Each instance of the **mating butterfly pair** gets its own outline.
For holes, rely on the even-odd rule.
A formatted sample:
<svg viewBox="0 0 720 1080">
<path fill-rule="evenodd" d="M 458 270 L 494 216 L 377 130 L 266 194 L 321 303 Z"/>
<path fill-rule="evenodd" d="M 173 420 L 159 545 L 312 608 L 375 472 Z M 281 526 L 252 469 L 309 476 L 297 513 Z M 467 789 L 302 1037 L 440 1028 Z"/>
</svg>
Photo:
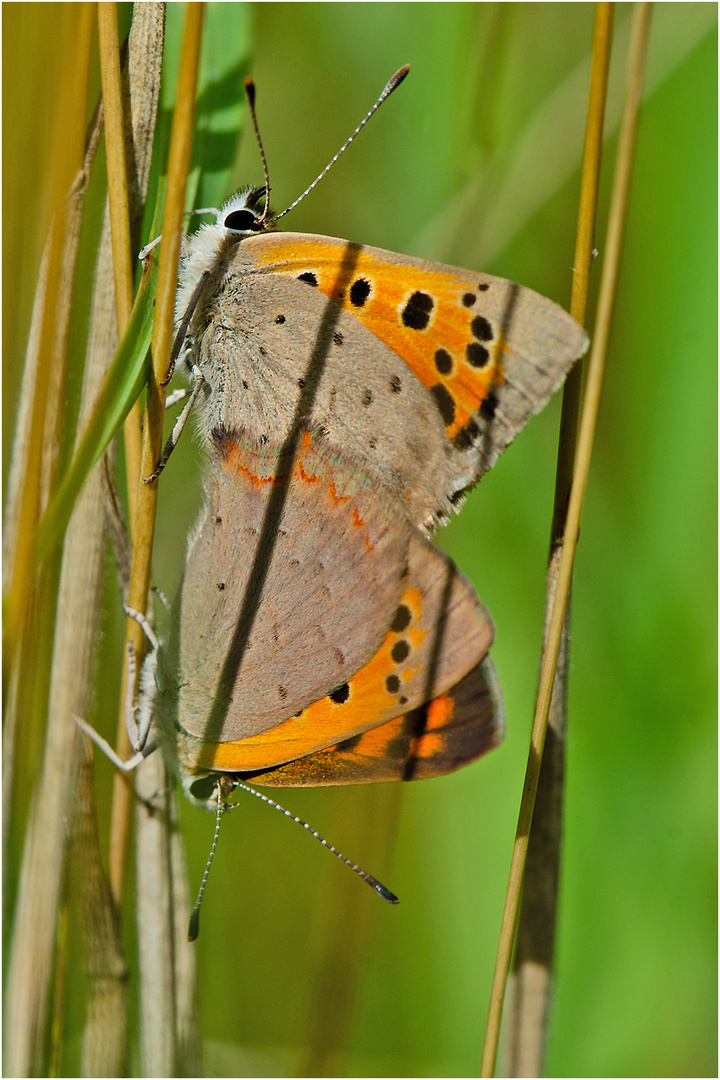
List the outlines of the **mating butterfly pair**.
<svg viewBox="0 0 720 1080">
<path fill-rule="evenodd" d="M 502 699 L 489 653 L 494 627 L 470 584 L 428 538 L 536 411 L 541 409 L 588 343 L 584 331 L 564 310 L 534 292 L 506 281 L 322 236 L 274 232 L 260 211 L 264 189 L 246 189 L 222 208 L 215 224 L 203 226 L 187 243 L 177 304 L 181 316 L 194 296 L 184 356 L 200 385 L 196 411 L 206 453 L 204 517 L 190 546 L 167 655 L 170 687 L 154 701 L 155 724 L 174 753 L 189 797 L 206 804 L 224 776 L 274 785 L 325 785 L 416 778 L 449 772 L 496 746 L 503 734 Z"/>
</svg>

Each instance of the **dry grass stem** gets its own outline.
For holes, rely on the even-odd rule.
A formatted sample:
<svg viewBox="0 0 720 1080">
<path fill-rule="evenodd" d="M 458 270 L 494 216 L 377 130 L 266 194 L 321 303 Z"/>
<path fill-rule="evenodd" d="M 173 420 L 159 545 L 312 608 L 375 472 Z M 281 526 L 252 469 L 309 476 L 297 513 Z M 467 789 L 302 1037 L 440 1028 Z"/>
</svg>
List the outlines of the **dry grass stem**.
<svg viewBox="0 0 720 1080">
<path fill-rule="evenodd" d="M 138 796 L 136 819 L 137 921 L 139 967 L 141 1075 L 159 1077 L 177 1075 L 175 1044 L 174 928 L 169 817 L 170 803 L 174 797 L 161 753 L 155 753 L 144 761 L 136 770 L 136 788 Z"/>
<path fill-rule="evenodd" d="M 78 897 L 85 949 L 84 966 L 90 982 L 87 1017 L 83 1035 L 82 1072 L 84 1076 L 119 1076 L 125 1074 L 127 1043 L 127 970 L 122 947 L 119 918 L 102 863 L 97 822 L 92 743 L 85 737 L 81 741 L 76 784 L 77 796 L 74 819 L 72 849 L 73 891 Z"/>
<path fill-rule="evenodd" d="M 129 264 L 130 253 L 138 244 L 138 232 L 147 195 L 158 103 L 164 39 L 164 5 L 156 3 L 136 5 L 129 40 L 127 76 L 119 93 L 114 94 L 114 112 L 119 114 L 119 130 L 115 130 L 115 142 L 123 142 L 122 152 L 115 146 L 115 158 L 122 161 L 123 172 L 115 182 L 125 192 L 117 197 L 115 213 L 127 222 L 128 242 L 127 254 L 121 248 L 121 262 Z M 110 849 L 110 881 L 116 904 L 121 902 L 125 861 L 131 809 L 132 783 L 128 776 L 117 774 L 114 781 Z M 124 429 L 127 488 L 131 527 L 134 520 L 140 456 L 140 408 L 138 403 L 127 418 Z M 131 750 L 125 723 L 124 708 L 127 671 L 124 662 L 115 748 L 123 759 L 129 756 Z M 115 284 L 116 308 L 123 307 L 122 290 Z M 121 222 L 115 229 L 123 236 L 125 227 Z M 133 285 L 130 265 L 121 274 L 129 275 Z M 109 190 L 110 213 L 112 221 L 113 207 Z M 117 116 L 113 129 L 118 127 Z"/>
<path fill-rule="evenodd" d="M 565 544 L 559 566 L 557 585 L 547 636 L 547 649 L 543 658 L 529 758 L 514 847 L 493 983 L 481 1072 L 482 1077 L 491 1077 L 494 1071 L 503 1001 L 514 938 L 529 836 L 544 740 L 570 587 L 581 514 L 598 411 L 613 312 L 627 213 L 631 173 L 643 84 L 651 5 L 638 4 L 634 14 L 626 95 L 609 216 L 594 338 L 588 365 L 588 376 L 579 433 L 575 475 L 572 486 L 568 511 Z"/>
<path fill-rule="evenodd" d="M 187 1014 L 194 999 L 193 965 L 183 965 L 184 982 L 181 987 L 176 980 L 176 918 L 174 910 L 173 851 L 169 782 L 161 754 L 152 755 L 139 767 L 136 778 L 138 793 L 161 804 L 155 813 L 139 803 L 136 819 L 138 897 L 137 902 L 141 989 L 141 1059 L 145 1076 L 178 1075 L 177 1037 L 180 999 L 183 1004 L 183 1038 L 187 1044 L 192 1023 Z M 152 364 L 148 387 L 141 457 L 141 478 L 152 474 L 162 451 L 165 397 L 164 383 L 168 369 L 174 321 L 174 301 L 185 204 L 185 193 L 194 133 L 196 91 L 204 5 L 192 3 L 187 6 L 179 69 L 178 87 L 171 137 L 152 346 Z M 150 581 L 150 565 L 157 498 L 157 482 L 146 484 L 141 479 L 138 485 L 136 524 L 129 594 L 129 606 L 145 613 Z M 132 642 L 139 660 L 145 653 L 144 633 L 134 619 L 128 619 L 127 640 Z"/>
<path fill-rule="evenodd" d="M 129 55 L 127 78 L 122 82 L 123 114 L 131 120 L 130 126 L 125 125 L 127 180 L 129 200 L 131 252 L 135 252 L 139 246 L 141 228 L 149 181 L 156 120 L 159 105 L 165 30 L 165 3 L 149 2 L 135 5 L 130 37 L 132 44 Z M 133 407 L 125 422 L 124 434 L 129 522 L 131 534 L 135 528 L 136 496 L 140 470 L 141 438 L 141 410 L 139 400 Z"/>
<path fill-rule="evenodd" d="M 98 33 L 105 127 L 108 193 L 113 259 L 116 316 L 119 338 L 125 332 L 133 302 L 133 270 L 131 262 L 129 200 L 125 151 L 125 131 L 117 18 L 117 5 L 110 3 L 99 3 L 98 8 Z"/>
<path fill-rule="evenodd" d="M 56 556 L 48 559 L 30 608 L 22 594 L 12 593 L 10 634 L 21 624 L 24 641 L 11 684 L 37 703 L 38 717 L 50 699 L 43 761 L 33 795 L 22 860 L 8 976 L 8 1029 L 6 1066 L 12 1075 L 42 1075 L 49 998 L 58 949 L 56 929 L 64 891 L 68 821 L 72 816 L 78 736 L 74 716 L 87 715 L 92 694 L 103 597 L 107 548 L 104 497 L 100 469 L 94 469 L 76 503 L 65 537 L 59 583 L 52 587 Z M 14 577 L 32 562 L 34 523 L 52 488 L 60 454 L 67 454 L 73 441 L 64 410 L 66 357 L 82 201 L 102 123 L 103 111 L 97 108 L 82 162 L 94 5 L 77 5 L 63 25 L 69 42 L 59 50 L 77 59 L 58 88 L 58 150 L 51 178 L 53 193 L 63 183 L 70 192 L 62 212 L 56 212 L 42 263 L 30 337 L 8 505 L 15 526 L 6 549 L 15 558 Z M 125 1051 L 126 1016 L 124 970 L 112 905 L 106 887 L 91 889 L 82 896 L 90 911 L 83 921 L 92 982 L 88 1025 L 85 1034 L 85 1066 L 88 1075 L 118 1075 Z M 94 285 L 78 430 L 84 428 L 117 345 L 109 222 L 106 215 Z M 87 785 L 79 784 L 85 795 L 78 818 L 79 844 L 85 843 L 94 827 L 94 809 Z M 26 727 L 33 713 L 26 701 L 18 703 Z M 102 878 L 98 864 L 96 873 L 82 875 L 86 885 Z M 56 976 L 56 1012 L 65 1006 Z M 41 694 L 45 668 L 49 671 L 49 695 Z M 151 143 L 140 159 L 148 171 Z M 11 715 L 5 732 L 18 728 Z M 56 623 L 53 643 L 50 619 Z"/>
<path fill-rule="evenodd" d="M 199 1076 L 201 1071 L 201 1056 L 197 1022 L 195 950 L 188 940 L 187 920 L 191 902 L 188 892 L 186 866 L 176 819 L 176 805 L 172 779 L 168 774 L 161 753 L 155 753 L 141 764 L 137 771 L 136 834 L 137 926 L 140 984 L 140 1048 L 142 1073 L 148 1076 Z"/>
<path fill-rule="evenodd" d="M 185 191 L 193 141 L 195 98 L 204 5 L 191 3 L 187 9 L 168 167 L 168 178 L 163 225 L 163 241 L 161 245 L 152 347 L 153 363 L 148 388 L 140 474 L 148 477 L 154 470 L 162 450 L 165 394 L 163 383 L 168 369 L 174 317 L 174 300 L 184 211 Z M 157 497 L 157 483 L 145 484 L 141 479 L 138 486 L 137 515 L 129 598 L 130 607 L 145 613 L 150 580 L 150 564 Z M 127 640 L 132 642 L 137 658 L 144 655 L 145 643 L 142 631 L 134 619 L 128 619 Z"/>
<path fill-rule="evenodd" d="M 179 831 L 176 800 L 172 798 L 169 802 L 170 856 L 171 862 L 174 951 L 175 1034 L 178 1075 L 193 1077 L 201 1075 L 202 1065 L 201 1042 L 198 1023 L 198 1011 L 196 965 L 196 947 L 188 941 L 188 915 L 194 899 L 190 894 L 188 882 L 188 873 L 183 841 Z"/>
<path fill-rule="evenodd" d="M 35 313 L 43 320 L 30 348 L 33 373 L 25 387 L 32 396 L 32 407 L 23 410 L 28 429 L 20 431 L 15 444 L 16 452 L 28 451 L 13 472 L 19 478 L 11 592 L 8 604 L 8 664 L 20 633 L 26 643 L 16 656 L 18 664 L 13 701 L 26 723 L 40 711 L 36 687 L 46 687 L 44 672 L 50 668 L 51 627 L 55 605 L 54 573 L 37 576 L 31 571 L 34 533 L 42 503 L 41 490 L 51 491 L 60 451 L 60 402 L 47 400 L 55 374 L 55 391 L 63 392 L 70 302 L 85 179 L 83 165 L 93 8 L 84 4 L 65 19 L 61 27 L 78 62 L 58 90 L 57 145 L 50 182 L 52 207 L 56 207 Z M 78 581 L 75 541 L 83 542 L 89 555 L 97 536 L 90 492 L 77 512 L 64 554 L 58 601 L 57 635 L 50 676 L 50 707 L 42 767 L 34 790 L 22 858 L 8 974 L 6 1069 L 13 1076 L 41 1071 L 55 944 L 56 921 L 60 905 L 66 854 L 66 827 L 72 791 L 75 727 L 72 713 L 87 705 L 86 658 L 97 642 L 86 608 L 92 605 L 93 586 L 92 561 L 82 561 L 83 577 Z M 86 384 L 91 385 L 94 373 L 87 373 Z M 31 639 L 26 634 L 32 625 L 35 631 Z"/>
<path fill-rule="evenodd" d="M 509 1076 L 541 1076 L 548 1028 L 554 954 L 563 812 L 570 608 L 565 619 L 529 842 L 508 1006 L 504 1073 Z M 613 4 L 596 4 L 590 82 L 570 311 L 579 322 L 586 324 L 590 276 L 592 266 L 608 78 L 612 42 Z M 563 395 L 549 561 L 546 585 L 546 618 L 552 609 L 565 529 L 565 519 L 574 469 L 583 364 L 578 362 L 566 380 Z"/>
<path fill-rule="evenodd" d="M 56 912 L 59 905 L 65 861 L 66 825 L 72 803 L 77 728 L 73 717 L 87 714 L 91 697 L 105 573 L 106 531 L 100 472 L 93 470 L 76 504 L 66 535 L 57 608 L 58 612 L 52 666 L 49 713 L 43 767 L 28 828 L 19 892 L 12 956 L 18 967 L 11 966 L 11 986 L 16 978 L 26 992 L 18 997 L 12 994 L 13 1010 L 27 1009 L 29 1015 L 20 1015 L 9 1031 L 40 1034 L 51 973 Z M 91 339 L 87 358 L 82 413 L 88 416 L 114 351 L 114 340 L 106 350 L 94 348 Z M 115 325 L 111 290 L 104 309 L 99 291 L 94 294 L 98 323 L 106 328 Z M 23 1057 L 30 1053 L 30 1042 L 24 1042 Z M 14 1074 L 26 1075 L 25 1069 Z"/>
<path fill-rule="evenodd" d="M 25 405 L 23 431 L 16 443 L 15 462 L 22 462 L 14 467 L 16 504 L 9 507 L 13 538 L 11 565 L 6 566 L 8 588 L 4 629 L 4 685 L 21 633 L 35 577 L 33 570 L 33 543 L 37 524 L 54 484 L 59 450 L 57 401 L 50 392 L 59 392 L 64 385 L 69 314 L 79 231 L 79 209 L 84 191 L 85 124 L 93 9 L 85 4 L 72 20 L 76 37 L 71 50 L 80 59 L 59 89 L 57 108 L 58 119 L 53 169 L 49 182 L 53 221 L 48 241 L 45 273 L 41 275 L 42 291 L 38 293 L 34 313 L 40 324 L 32 337 L 35 370 L 31 378 L 31 406 Z M 71 40 L 70 15 L 64 29 Z"/>
<path fill-rule="evenodd" d="M 115 293 L 118 336 L 122 338 L 130 316 L 134 295 L 131 245 L 130 197 L 126 156 L 126 137 L 127 125 L 125 121 L 116 4 L 102 2 L 97 4 L 98 18 L 98 35 L 105 123 L 108 193 L 115 278 Z M 127 418 L 124 426 L 127 473 L 134 480 L 129 486 L 129 505 L 131 529 L 134 523 L 135 507 L 135 490 L 138 476 L 141 435 L 140 405 L 136 402 Z"/>
<path fill-rule="evenodd" d="M 62 448 L 67 448 L 68 432 L 62 430 L 65 375 L 67 369 L 70 317 L 84 197 L 99 142 L 102 125 L 102 109 L 96 108 L 87 134 L 82 170 L 76 175 L 66 195 L 63 212 L 58 215 L 64 226 L 64 240 L 60 263 L 51 266 L 56 228 L 51 229 L 41 257 L 26 350 L 8 479 L 3 536 L 3 577 L 6 582 L 14 575 L 13 567 L 20 548 L 31 566 L 33 539 L 21 524 L 21 513 L 27 486 L 40 486 L 39 512 L 43 512 L 54 487 Z M 12 818 L 12 795 L 15 784 L 16 750 L 24 756 L 15 736 L 19 736 L 24 748 L 41 741 L 45 723 L 46 699 L 51 652 L 59 564 L 56 554 L 50 569 L 25 584 L 33 590 L 29 595 L 28 616 L 22 627 L 22 642 L 10 674 L 4 706 L 3 753 L 3 834 L 6 839 Z M 50 360 L 51 374 L 46 381 L 49 403 L 44 415 L 44 432 L 39 439 L 33 425 L 41 388 L 40 369 L 48 361 L 40 347 L 48 317 L 48 279 L 51 274 L 60 275 L 55 311 L 55 333 Z M 44 451 L 40 459 L 41 477 L 32 475 L 32 444 L 42 444 Z M 24 760 L 24 779 L 35 775 L 40 763 Z M 20 731 L 16 725 L 18 710 L 24 719 Z M 6 678 L 10 664 L 8 654 L 4 660 Z M 8 850 L 4 843 L 3 861 Z"/>
</svg>

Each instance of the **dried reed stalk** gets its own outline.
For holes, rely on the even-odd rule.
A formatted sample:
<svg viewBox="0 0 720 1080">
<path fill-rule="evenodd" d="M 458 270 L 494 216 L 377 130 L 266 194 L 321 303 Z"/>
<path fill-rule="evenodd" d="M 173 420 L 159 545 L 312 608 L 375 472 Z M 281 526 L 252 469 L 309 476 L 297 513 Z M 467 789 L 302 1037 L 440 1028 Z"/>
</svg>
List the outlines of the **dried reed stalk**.
<svg viewBox="0 0 720 1080">
<path fill-rule="evenodd" d="M 194 965 L 186 935 L 178 939 L 178 920 L 183 920 L 190 905 L 184 897 L 173 804 L 162 756 L 155 753 L 137 769 L 137 790 L 160 805 L 151 811 L 146 803 L 139 803 L 136 818 L 137 867 L 137 919 L 140 960 L 140 1037 L 143 1074 L 150 1076 L 176 1076 L 188 1066 L 182 1055 L 196 1052 L 193 1015 L 194 997 Z M 167 372 L 174 324 L 174 301 L 185 206 L 185 194 L 194 134 L 195 103 L 204 10 L 202 3 L 187 4 L 170 147 L 152 345 L 152 366 L 148 386 L 143 435 L 129 595 L 130 607 L 146 611 L 158 484 L 145 484 L 141 478 L 152 474 L 162 451 Z M 128 619 L 127 638 L 139 659 L 144 655 L 145 643 L 142 631 L 135 620 Z M 175 903 L 182 898 L 182 915 L 176 913 Z"/>
<path fill-rule="evenodd" d="M 504 1072 L 508 1076 L 542 1076 L 551 996 L 560 865 L 563 814 L 570 609 L 565 618 L 528 849 L 513 968 L 508 998 Z M 592 57 L 570 312 L 585 327 L 592 266 L 608 78 L 611 52 L 614 4 L 598 3 L 595 9 Z M 575 461 L 583 363 L 577 363 L 564 383 L 549 561 L 546 583 L 546 618 L 552 610 L 565 532 L 565 522 Z"/>
<path fill-rule="evenodd" d="M 56 944 L 55 931 L 61 901 L 78 740 L 74 716 L 87 714 L 93 685 L 107 550 L 104 499 L 99 469 L 95 469 L 81 492 L 65 535 L 50 679 L 50 703 L 42 771 L 34 794 L 23 855 L 8 980 L 7 1068 L 13 1075 L 43 1074 L 43 1045 Z M 64 391 L 63 380 L 42 379 L 44 341 L 53 340 L 53 372 L 58 365 L 56 355 L 67 342 L 73 276 L 84 189 L 99 131 L 98 112 L 83 171 L 78 171 L 63 216 L 57 214 L 41 271 L 33 325 L 51 317 L 52 330 L 32 330 L 23 388 L 30 401 L 51 390 L 52 399 L 42 408 L 44 436 L 38 438 L 36 425 L 41 406 L 21 406 L 9 504 L 14 540 L 6 549 L 14 560 L 13 580 L 17 580 L 18 551 L 24 552 L 26 564 L 33 546 L 25 493 L 31 488 L 52 490 L 53 461 L 59 453 Z M 97 861 L 94 872 L 86 875 L 88 885 L 95 885 L 86 899 L 93 916 L 83 919 L 91 985 L 90 1016 L 85 1035 L 84 1065 L 87 1075 L 118 1075 L 125 1051 L 124 967 L 116 934 L 108 932 L 117 919 Z M 148 39 L 162 22 L 162 5 L 139 5 L 131 40 L 137 82 L 126 91 L 133 98 L 140 137 L 132 153 L 133 192 L 147 189 L 160 70 L 148 64 Z M 83 428 L 117 344 L 107 219 L 96 274 L 78 429 Z M 79 72 L 85 56 L 89 68 L 93 5 L 76 5 L 64 55 L 73 56 Z M 86 773 L 80 772 L 80 808 L 75 818 L 81 848 L 89 851 L 94 800 Z M 64 102 L 61 119 L 65 127 L 84 123 L 87 106 L 76 91 L 71 103 Z M 25 683 L 30 675 L 24 646 L 18 653 L 13 685 Z M 14 594 L 10 632 L 20 625 L 23 595 Z M 36 444 L 43 446 L 44 482 L 37 483 Z M 155 104 L 149 124 L 147 100 L 140 91 L 145 81 Z M 62 277 L 56 268 L 55 247 L 62 250 Z M 74 145 L 61 125 L 62 142 Z M 33 585 L 34 575 L 29 573 L 24 593 Z M 134 221 L 142 214 L 142 206 L 134 206 Z M 45 298 L 55 289 L 53 303 Z"/>
<path fill-rule="evenodd" d="M 38 578 L 31 561 L 35 529 L 42 508 L 54 486 L 61 434 L 57 420 L 62 403 L 48 397 L 52 386 L 58 394 L 64 385 L 72 290 L 86 177 L 83 145 L 93 13 L 89 5 L 79 5 L 61 28 L 76 60 L 76 68 L 58 88 L 58 137 L 51 181 L 51 205 L 56 207 L 36 295 L 24 388 L 33 404 L 22 407 L 14 445 L 13 486 L 7 510 L 13 536 L 4 663 L 14 664 L 12 705 L 25 723 L 30 715 L 29 699 L 50 653 L 49 629 L 55 607 L 54 565 Z M 8 973 L 6 1067 L 9 1076 L 40 1072 L 53 966 L 57 914 L 60 906 L 66 855 L 66 825 L 71 805 L 76 731 L 72 713 L 87 708 L 85 668 L 78 652 L 89 657 L 97 639 L 87 614 L 95 582 L 90 558 L 103 527 L 92 510 L 92 494 L 86 494 L 68 531 L 68 554 L 78 542 L 87 557 L 80 576 L 67 553 L 59 585 L 57 632 L 49 688 L 49 703 L 43 762 L 33 794 L 23 850 Z M 43 649 L 37 648 L 38 619 Z M 18 722 L 10 720 L 10 730 L 17 734 Z M 88 387 L 98 373 L 87 373 Z"/>
<path fill-rule="evenodd" d="M 651 5 L 642 3 L 635 7 L 625 103 L 611 200 L 595 331 L 588 366 L 588 375 L 579 432 L 575 474 L 572 483 L 565 530 L 565 541 L 559 565 L 552 611 L 548 621 L 547 643 L 542 665 L 530 751 L 520 810 L 493 982 L 480 1076 L 491 1077 L 494 1073 L 503 1003 L 516 927 L 531 824 L 556 667 L 561 646 L 582 508 L 596 424 L 617 286 L 626 223 L 630 184 L 642 92 L 650 19 Z"/>
</svg>

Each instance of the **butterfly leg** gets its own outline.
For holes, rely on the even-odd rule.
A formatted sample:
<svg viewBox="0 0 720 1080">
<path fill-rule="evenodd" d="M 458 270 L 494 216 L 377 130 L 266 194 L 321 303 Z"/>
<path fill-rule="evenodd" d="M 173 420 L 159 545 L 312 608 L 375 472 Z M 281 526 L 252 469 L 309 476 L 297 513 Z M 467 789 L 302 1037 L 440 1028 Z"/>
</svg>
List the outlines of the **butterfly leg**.
<svg viewBox="0 0 720 1080">
<path fill-rule="evenodd" d="M 144 615 L 124 604 L 124 611 L 142 627 L 150 645 L 150 649 L 144 661 L 141 676 L 140 692 L 136 703 L 134 697 L 134 690 L 136 682 L 136 661 L 134 648 L 131 642 L 127 642 L 128 670 L 125 710 L 127 732 L 133 749 L 147 756 L 155 747 L 154 742 L 148 750 L 148 740 L 152 719 L 153 684 L 162 695 L 163 691 L 158 660 L 160 645 L 151 625 Z"/>
<path fill-rule="evenodd" d="M 173 343 L 168 372 L 162 384 L 165 387 L 170 381 L 174 373 L 177 360 L 184 343 L 189 326 L 211 272 L 207 270 L 202 273 L 198 281 L 185 311 Z"/>
<path fill-rule="evenodd" d="M 127 643 L 128 666 L 125 711 L 126 728 L 131 746 L 135 752 L 130 759 L 123 761 L 112 746 L 89 724 L 80 715 L 73 716 L 77 725 L 121 772 L 130 773 L 158 748 L 157 740 L 149 739 L 152 717 L 152 700 L 151 683 L 154 682 L 160 692 L 158 657 L 160 645 L 151 625 L 143 614 L 123 603 L 124 612 L 141 626 L 150 644 L 150 650 L 143 663 L 140 694 L 135 703 L 136 665 L 135 651 L 131 641 Z"/>
<path fill-rule="evenodd" d="M 77 715 L 73 716 L 77 725 L 102 751 L 119 770 L 126 773 L 132 771 L 151 753 L 156 749 L 156 742 L 147 743 L 151 717 L 149 701 L 147 705 L 141 700 L 137 707 L 134 702 L 134 692 L 136 668 L 135 655 L 132 644 L 128 642 L 128 673 L 125 712 L 128 735 L 135 753 L 128 761 L 123 761 L 110 744 L 83 719 Z M 154 647 L 148 658 L 155 668 L 155 652 L 158 644 L 155 636 L 146 619 L 125 606 L 126 613 L 137 619 L 149 635 Z"/>
<path fill-rule="evenodd" d="M 175 446 L 186 423 L 191 410 L 200 392 L 205 381 L 201 373 L 197 371 L 195 385 L 186 404 L 176 422 L 166 443 L 159 462 L 152 474 L 142 479 L 144 483 L 149 484 L 156 480 L 163 470 Z"/>
<path fill-rule="evenodd" d="M 134 770 L 156 747 L 155 745 L 141 751 L 136 752 L 129 760 L 123 761 L 105 739 L 80 716 L 75 714 L 74 718 L 77 725 L 95 744 L 120 771 L 128 773 Z"/>
<path fill-rule="evenodd" d="M 135 754 L 124 762 L 106 740 L 101 736 L 83 719 L 76 715 L 75 720 L 78 726 L 103 752 L 116 767 L 126 773 L 134 769 L 157 748 L 157 742 L 148 740 L 152 716 L 151 709 L 151 695 L 146 690 L 150 677 L 154 678 L 157 668 L 157 654 L 159 643 L 148 621 L 138 612 L 124 605 L 126 613 L 140 624 L 148 637 L 152 647 L 143 667 L 143 685 L 138 704 L 135 704 L 134 695 L 136 676 L 135 652 L 131 642 L 127 643 L 128 670 L 125 711 L 126 726 L 130 742 Z"/>
<path fill-rule="evenodd" d="M 143 478 L 143 482 L 147 484 L 151 483 L 157 479 L 164 468 L 177 442 L 184 427 L 193 405 L 205 381 L 199 369 L 193 367 L 192 372 L 195 379 L 195 385 L 188 401 L 177 420 L 166 444 L 159 462 L 152 474 Z M 166 386 L 170 381 L 174 373 L 178 357 L 184 344 L 189 326 L 206 284 L 210 276 L 210 271 L 206 270 L 201 276 L 194 290 L 180 324 L 173 343 L 168 371 L 162 385 Z"/>
<path fill-rule="evenodd" d="M 164 608 L 166 612 L 170 613 L 170 605 L 168 600 L 165 594 L 161 589 L 156 586 L 152 586 L 152 591 L 157 597 Z"/>
<path fill-rule="evenodd" d="M 152 240 L 139 251 L 138 258 L 140 261 L 144 262 L 150 253 L 162 240 L 162 234 Z"/>
<path fill-rule="evenodd" d="M 162 241 L 162 233 L 141 249 L 137 256 L 139 260 L 144 261 L 152 250 Z M 202 208 L 188 211 L 184 216 L 187 217 L 202 215 L 213 215 L 217 218 L 220 212 L 217 208 Z M 187 237 L 181 239 L 184 246 Z"/>
<path fill-rule="evenodd" d="M 156 653 L 159 648 L 159 642 L 152 627 L 146 617 L 139 611 L 124 604 L 123 607 L 126 615 L 133 619 L 143 630 L 151 647 L 153 653 Z"/>
<path fill-rule="evenodd" d="M 155 741 L 145 743 L 132 757 L 125 761 L 121 759 L 113 747 L 82 718 L 75 714 L 74 719 L 77 725 L 84 734 L 88 736 L 118 770 L 126 774 L 133 771 L 148 757 L 157 749 L 158 745 Z M 145 798 L 135 793 L 139 801 L 143 803 L 151 814 L 156 810 L 153 804 L 154 795 L 149 798 Z"/>
</svg>

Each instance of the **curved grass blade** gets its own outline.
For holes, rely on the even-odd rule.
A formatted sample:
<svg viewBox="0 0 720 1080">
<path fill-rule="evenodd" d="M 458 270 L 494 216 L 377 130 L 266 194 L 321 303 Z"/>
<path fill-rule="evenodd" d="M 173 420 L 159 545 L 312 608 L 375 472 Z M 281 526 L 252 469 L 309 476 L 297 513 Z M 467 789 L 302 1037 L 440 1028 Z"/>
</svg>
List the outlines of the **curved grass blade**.
<svg viewBox="0 0 720 1080">
<path fill-rule="evenodd" d="M 88 474 L 120 427 L 147 380 L 149 365 L 149 350 L 152 334 L 157 268 L 154 259 L 150 270 L 144 272 L 127 328 L 106 378 L 87 427 L 80 441 L 72 462 L 39 526 L 36 543 L 35 566 L 39 565 L 62 535 L 69 519 L 76 498 Z"/>
</svg>

